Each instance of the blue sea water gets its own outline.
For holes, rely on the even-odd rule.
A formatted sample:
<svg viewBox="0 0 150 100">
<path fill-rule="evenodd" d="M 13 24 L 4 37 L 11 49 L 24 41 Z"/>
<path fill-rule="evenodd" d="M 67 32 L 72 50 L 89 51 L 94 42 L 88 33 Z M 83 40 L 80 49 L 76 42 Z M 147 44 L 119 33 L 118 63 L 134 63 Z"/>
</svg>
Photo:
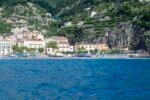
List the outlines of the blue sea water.
<svg viewBox="0 0 150 100">
<path fill-rule="evenodd" d="M 0 100 L 150 100 L 150 59 L 46 59 L 42 60 L 38 59 L 31 60 L 17 60 L 0 60 Z"/>
</svg>

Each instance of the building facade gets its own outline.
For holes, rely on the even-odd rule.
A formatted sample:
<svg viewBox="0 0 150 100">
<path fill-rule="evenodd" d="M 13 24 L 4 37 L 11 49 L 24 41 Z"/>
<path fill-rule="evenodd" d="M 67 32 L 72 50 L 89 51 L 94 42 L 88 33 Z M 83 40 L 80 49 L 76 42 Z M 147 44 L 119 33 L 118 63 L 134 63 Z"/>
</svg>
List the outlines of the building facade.
<svg viewBox="0 0 150 100">
<path fill-rule="evenodd" d="M 8 55 L 12 53 L 13 53 L 11 42 L 6 40 L 0 40 L 0 53 L 1 57 L 3 55 Z"/>
<path fill-rule="evenodd" d="M 103 43 L 104 44 L 99 44 L 99 50 L 109 50 L 109 46 L 108 45 Z"/>
<path fill-rule="evenodd" d="M 52 36 L 54 37 L 50 37 L 50 38 L 46 40 L 46 43 L 53 42 L 57 43 L 58 50 L 56 51 L 63 52 L 73 52 L 73 46 L 70 46 L 69 43 L 68 39 L 64 37 L 58 36 Z M 50 48 L 48 50 L 51 52 L 54 50 Z"/>
<path fill-rule="evenodd" d="M 109 48 L 107 44 L 76 44 L 75 46 L 75 50 L 78 51 L 78 49 L 82 48 L 83 49 L 86 51 L 91 52 L 89 51 L 98 50 L 109 50 Z"/>
<path fill-rule="evenodd" d="M 35 40 L 37 41 L 31 40 L 21 40 L 19 41 L 18 42 L 18 46 L 21 47 L 34 48 L 34 49 L 45 48 L 45 41 Z"/>
</svg>

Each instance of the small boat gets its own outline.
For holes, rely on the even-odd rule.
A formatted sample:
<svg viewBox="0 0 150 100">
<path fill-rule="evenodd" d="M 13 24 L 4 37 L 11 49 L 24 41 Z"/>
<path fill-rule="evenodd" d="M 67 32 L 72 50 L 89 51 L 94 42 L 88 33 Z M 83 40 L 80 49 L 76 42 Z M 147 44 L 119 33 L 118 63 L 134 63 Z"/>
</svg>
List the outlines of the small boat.
<svg viewBox="0 0 150 100">
<path fill-rule="evenodd" d="M 150 58 L 150 56 L 148 55 L 136 54 L 129 54 L 128 56 L 132 58 Z"/>
<path fill-rule="evenodd" d="M 58 54 L 52 54 L 48 56 L 50 57 L 61 57 L 65 56 L 61 53 L 56 53 Z"/>
<path fill-rule="evenodd" d="M 81 53 L 76 55 L 78 57 L 91 57 L 91 55 L 86 53 Z"/>
</svg>

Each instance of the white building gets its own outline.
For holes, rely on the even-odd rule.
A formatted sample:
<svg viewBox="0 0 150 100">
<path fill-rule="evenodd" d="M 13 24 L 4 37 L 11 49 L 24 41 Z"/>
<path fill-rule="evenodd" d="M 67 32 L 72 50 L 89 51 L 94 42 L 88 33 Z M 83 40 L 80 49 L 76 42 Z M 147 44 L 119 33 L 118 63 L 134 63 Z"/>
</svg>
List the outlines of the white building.
<svg viewBox="0 0 150 100">
<path fill-rule="evenodd" d="M 68 27 L 72 26 L 72 22 L 65 22 L 64 25 L 64 27 Z"/>
<path fill-rule="evenodd" d="M 37 48 L 45 48 L 45 41 L 42 41 L 38 40 L 40 41 L 36 40 L 38 41 L 30 40 L 22 40 L 18 41 L 18 46 L 22 47 L 33 48 L 37 50 L 39 49 Z"/>
<path fill-rule="evenodd" d="M 27 27 L 18 27 L 11 29 L 11 32 L 15 34 L 19 34 L 25 32 L 30 32 Z"/>
<path fill-rule="evenodd" d="M 92 11 L 91 14 L 90 18 L 91 17 L 92 18 L 98 13 L 95 11 Z"/>
<path fill-rule="evenodd" d="M 3 55 L 8 55 L 12 53 L 13 52 L 11 42 L 6 40 L 0 40 L 0 53 L 1 57 Z"/>
<path fill-rule="evenodd" d="M 77 23 L 77 27 L 79 27 L 83 26 L 84 22 L 83 21 L 79 21 L 81 22 Z"/>
</svg>

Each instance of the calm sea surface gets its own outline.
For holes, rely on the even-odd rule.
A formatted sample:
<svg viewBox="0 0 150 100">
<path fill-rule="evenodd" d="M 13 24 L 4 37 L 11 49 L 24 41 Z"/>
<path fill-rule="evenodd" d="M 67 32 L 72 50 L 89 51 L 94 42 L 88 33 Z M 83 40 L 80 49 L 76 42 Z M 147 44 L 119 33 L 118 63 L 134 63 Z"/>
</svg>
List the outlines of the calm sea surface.
<svg viewBox="0 0 150 100">
<path fill-rule="evenodd" d="M 91 59 L 69 59 L 48 59 L 46 60 L 0 60 L 0 100 L 150 100 L 150 59 L 137 59 L 133 60 L 125 59 L 114 59 L 116 60 L 108 59 L 97 59 L 99 60 Z"/>
</svg>

